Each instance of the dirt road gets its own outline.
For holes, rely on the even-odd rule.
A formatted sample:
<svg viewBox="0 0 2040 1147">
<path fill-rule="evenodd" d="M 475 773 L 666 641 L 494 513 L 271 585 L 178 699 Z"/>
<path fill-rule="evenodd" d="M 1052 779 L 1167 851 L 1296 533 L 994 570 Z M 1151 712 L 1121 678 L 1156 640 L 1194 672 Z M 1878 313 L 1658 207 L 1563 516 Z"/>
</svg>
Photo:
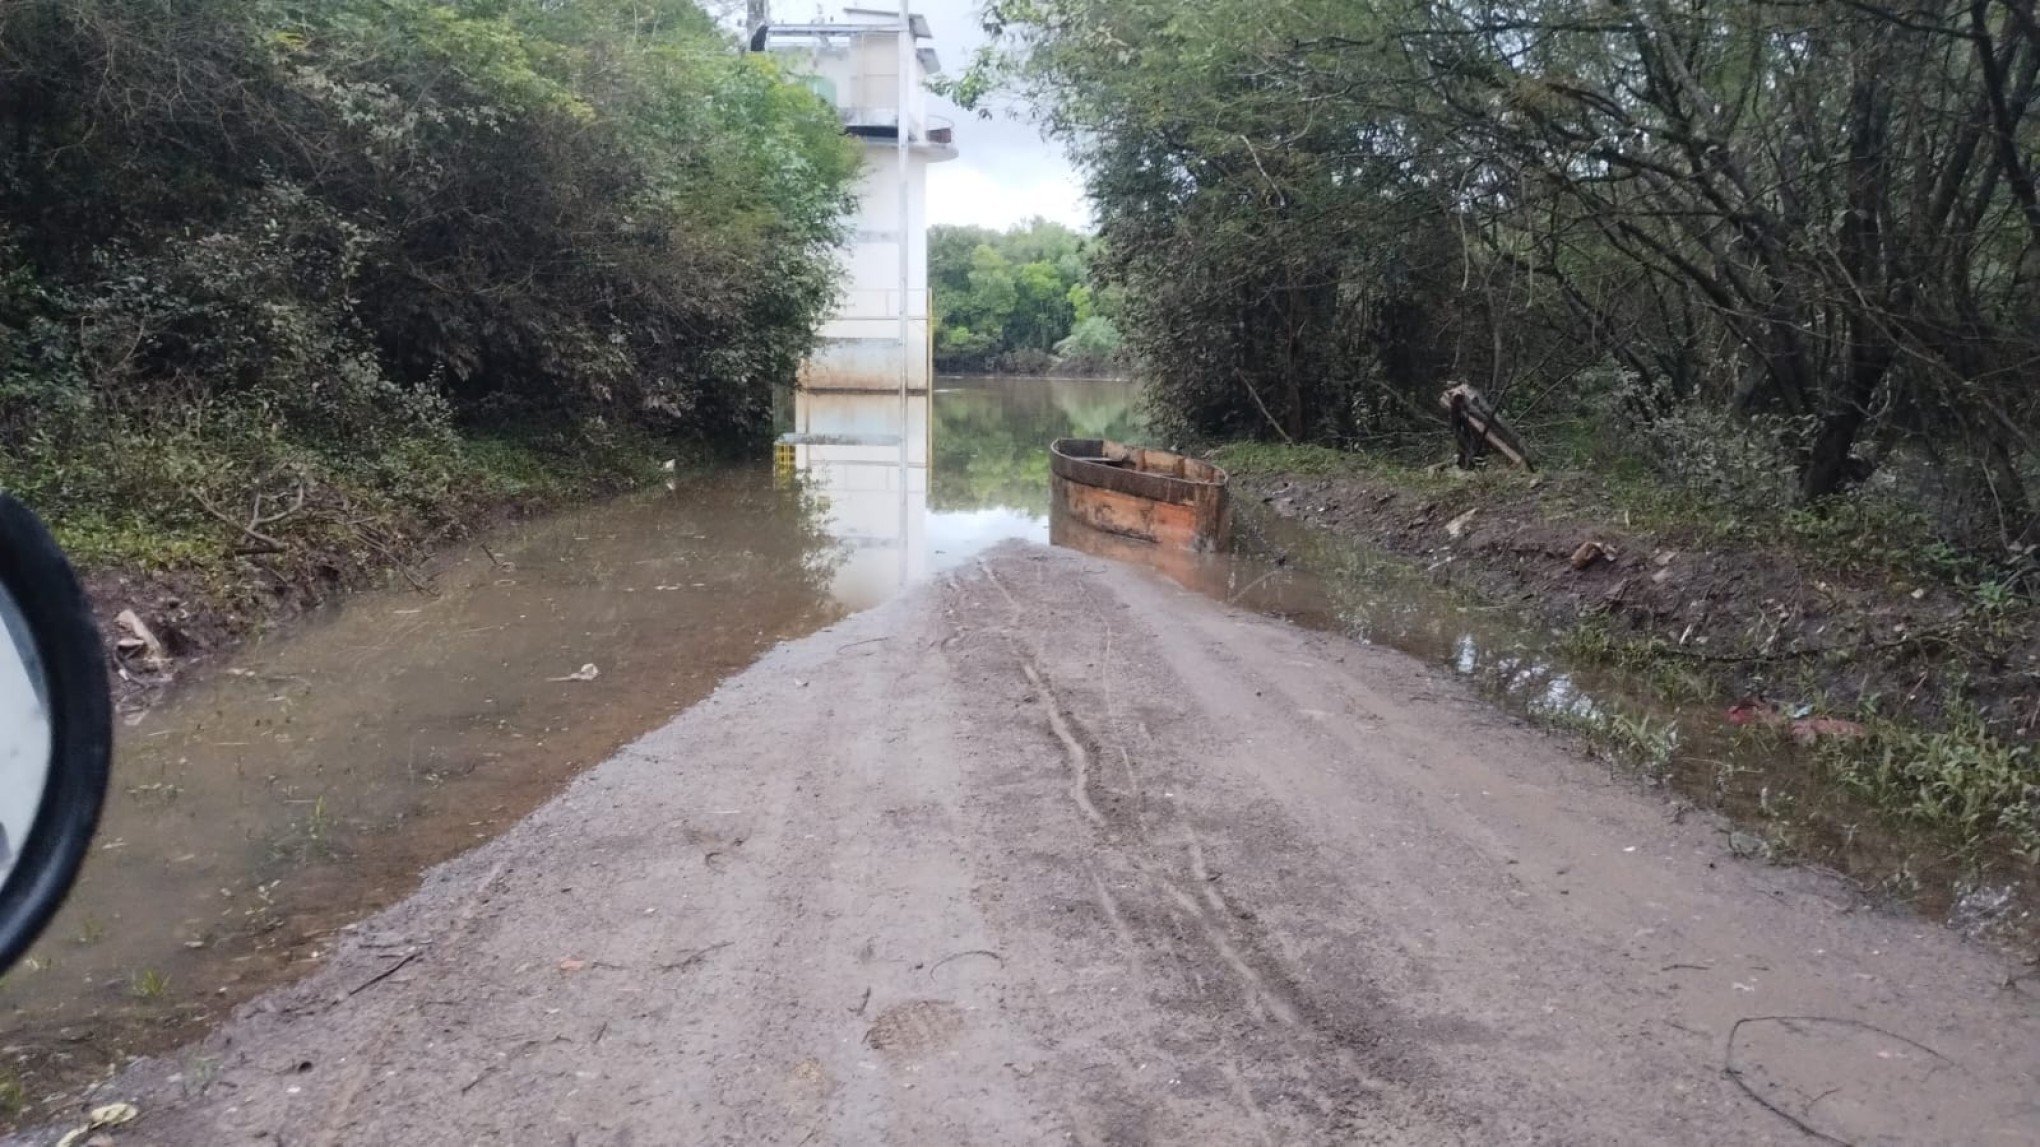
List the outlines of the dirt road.
<svg viewBox="0 0 2040 1147">
<path fill-rule="evenodd" d="M 1930 923 L 1869 909 L 1836 880 L 1733 858 L 1720 831 L 1479 704 L 1449 679 L 1397 655 L 1238 614 L 1132 571 L 1058 551 L 1008 545 L 971 570 L 777 651 L 676 721 L 608 761 L 506 836 L 435 872 L 412 899 L 361 925 L 317 976 L 258 1003 L 200 1048 L 132 1070 L 104 1092 L 143 1111 L 115 1141 L 172 1144 L 978 1144 L 1720 1143 L 2005 1144 L 2040 1143 L 2040 981 Z"/>
</svg>

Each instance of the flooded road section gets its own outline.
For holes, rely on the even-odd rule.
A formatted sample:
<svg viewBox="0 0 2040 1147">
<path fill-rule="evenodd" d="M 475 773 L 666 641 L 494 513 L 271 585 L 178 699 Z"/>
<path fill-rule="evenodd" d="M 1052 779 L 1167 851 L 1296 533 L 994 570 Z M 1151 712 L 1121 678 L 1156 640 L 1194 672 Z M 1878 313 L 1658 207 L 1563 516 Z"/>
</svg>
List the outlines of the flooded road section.
<svg viewBox="0 0 2040 1147">
<path fill-rule="evenodd" d="M 1046 444 L 1057 436 L 1139 438 L 1136 388 L 1123 382 L 944 380 L 933 397 L 797 395 L 776 461 L 682 478 L 676 487 L 502 530 L 444 559 L 433 572 L 434 596 L 407 591 L 358 594 L 324 617 L 252 644 L 122 730 L 114 796 L 85 880 L 40 947 L 0 985 L 0 1109 L 43 1101 L 135 1053 L 171 1047 L 261 988 L 315 967 L 340 928 L 411 890 L 420 871 L 498 833 L 619 746 L 666 722 L 772 646 L 870 606 L 1009 537 L 1050 542 L 1156 570 L 1188 589 L 1255 612 L 1400 650 L 1463 675 L 1510 711 L 1576 732 L 1701 807 L 1721 810 L 1749 828 L 1737 851 L 1812 856 L 1853 872 L 1887 870 L 1918 849 L 1916 843 L 1860 828 L 1875 821 L 1775 733 L 1727 727 L 1715 706 L 1667 704 L 1663 685 L 1573 657 L 1562 635 L 1525 623 L 1521 609 L 1484 605 L 1439 585 L 1435 570 L 1241 506 L 1234 554 L 1172 553 L 1051 521 Z M 1964 904 L 1921 891 L 1920 908 L 1963 916 Z"/>
<path fill-rule="evenodd" d="M 1007 537 L 1048 538 L 1045 441 L 1062 433 L 1130 433 L 1137 392 L 1129 383 L 972 379 L 910 400 L 907 463 L 902 467 L 897 396 L 796 396 L 793 429 L 819 437 L 892 437 L 892 446 L 798 446 L 794 474 L 776 473 L 770 461 L 681 478 L 673 490 L 651 492 L 493 532 L 433 567 L 431 596 L 409 590 L 355 594 L 325 615 L 247 645 L 120 729 L 113 793 L 85 878 L 41 944 L 0 986 L 0 1115 L 103 1071 L 129 1055 L 172 1046 L 261 988 L 315 966 L 338 928 L 407 893 L 421 870 L 477 844 L 523 816 L 577 773 L 685 708 L 778 642 L 808 633 Z"/>
</svg>

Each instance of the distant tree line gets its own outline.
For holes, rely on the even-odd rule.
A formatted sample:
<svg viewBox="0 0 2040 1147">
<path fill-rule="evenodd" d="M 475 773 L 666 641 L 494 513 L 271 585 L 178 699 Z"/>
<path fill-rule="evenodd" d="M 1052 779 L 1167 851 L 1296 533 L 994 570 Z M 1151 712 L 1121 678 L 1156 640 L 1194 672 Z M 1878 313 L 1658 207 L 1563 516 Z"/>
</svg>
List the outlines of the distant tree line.
<svg viewBox="0 0 2040 1147">
<path fill-rule="evenodd" d="M 1041 374 L 1056 372 L 1091 374 L 1116 370 L 1122 340 L 1111 316 L 1117 292 L 1097 292 L 1089 281 L 1095 241 L 1066 226 L 1037 218 L 1003 232 L 977 227 L 935 226 L 929 233 L 929 275 L 936 318 L 934 350 L 937 369 L 945 372 Z"/>
<path fill-rule="evenodd" d="M 11 0 L 0 7 L 0 479 L 80 539 L 94 520 L 134 520 L 152 531 L 210 524 L 209 510 L 297 490 L 339 521 L 368 493 L 429 499 L 456 480 L 464 433 L 492 429 L 582 446 L 625 431 L 717 444 L 767 431 L 773 385 L 790 379 L 836 289 L 833 259 L 857 158 L 830 109 L 760 56 L 746 56 L 691 0 Z"/>
<path fill-rule="evenodd" d="M 1097 272 L 1125 292 L 1120 321 L 1164 415 L 1182 432 L 1356 445 L 1385 442 L 1435 419 L 1435 396 L 1447 380 L 1473 381 L 1517 421 L 1590 427 L 1674 478 L 1712 482 L 1727 498 L 1819 500 L 1867 483 L 1906 494 L 1974 543 L 2026 547 L 2040 541 L 2034 489 L 2040 416 L 2040 19 L 2031 0 L 1000 0 L 991 9 L 1000 44 L 959 87 L 966 101 L 1003 86 L 1030 97 L 1083 163 L 1100 217 Z"/>
</svg>

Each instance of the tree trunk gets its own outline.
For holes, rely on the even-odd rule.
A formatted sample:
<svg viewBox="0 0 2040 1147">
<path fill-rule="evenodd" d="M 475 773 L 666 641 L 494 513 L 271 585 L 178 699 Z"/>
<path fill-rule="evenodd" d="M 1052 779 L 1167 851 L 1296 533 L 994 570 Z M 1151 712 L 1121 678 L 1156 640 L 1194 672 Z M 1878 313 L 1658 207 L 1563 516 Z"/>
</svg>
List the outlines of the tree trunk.
<svg viewBox="0 0 2040 1147">
<path fill-rule="evenodd" d="M 2002 435 L 1993 434 L 1986 449 L 1986 467 L 1999 518 L 2001 539 L 2009 548 L 2016 549 L 2040 544 L 2040 516 L 2034 513 L 2015 456 Z"/>
<path fill-rule="evenodd" d="M 1864 412 L 1855 408 L 1845 408 L 1825 415 L 1807 457 L 1802 475 L 1801 490 L 1804 500 L 1811 501 L 1837 493 L 1848 485 L 1852 475 L 1851 452 L 1855 439 L 1865 420 Z"/>
</svg>

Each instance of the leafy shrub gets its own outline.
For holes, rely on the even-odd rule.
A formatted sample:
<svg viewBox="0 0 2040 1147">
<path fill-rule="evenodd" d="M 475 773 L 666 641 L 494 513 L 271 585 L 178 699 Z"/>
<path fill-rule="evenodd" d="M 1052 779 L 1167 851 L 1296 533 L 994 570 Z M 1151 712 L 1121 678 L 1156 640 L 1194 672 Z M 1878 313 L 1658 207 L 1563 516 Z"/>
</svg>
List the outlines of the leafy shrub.
<svg viewBox="0 0 2040 1147">
<path fill-rule="evenodd" d="M 1780 446 L 1788 430 L 1778 419 L 1741 417 L 1713 404 L 1676 401 L 1662 382 L 1652 387 L 1627 370 L 1618 372 L 1604 402 L 1606 425 L 1626 428 L 1634 452 L 1668 481 L 1737 507 L 1767 509 L 1790 503 L 1795 495 L 1793 461 Z M 1638 417 L 1638 411 L 1649 411 L 1649 417 Z"/>
<path fill-rule="evenodd" d="M 555 429 L 625 427 L 706 443 L 732 443 L 765 431 L 772 385 L 790 378 L 834 292 L 834 255 L 857 157 L 828 108 L 761 58 L 742 55 L 690 0 L 330 0 L 24 0 L 0 11 L 0 478 L 80 536 L 226 534 L 202 504 L 243 505 L 269 481 L 405 492 L 398 502 L 445 495 L 460 433 L 538 422 Z"/>
<path fill-rule="evenodd" d="M 1116 326 L 1103 315 L 1093 315 L 1080 320 L 1073 326 L 1069 335 L 1056 344 L 1055 353 L 1067 368 L 1083 371 L 1097 371 L 1109 368 L 1119 362 L 1124 340 Z"/>
</svg>

